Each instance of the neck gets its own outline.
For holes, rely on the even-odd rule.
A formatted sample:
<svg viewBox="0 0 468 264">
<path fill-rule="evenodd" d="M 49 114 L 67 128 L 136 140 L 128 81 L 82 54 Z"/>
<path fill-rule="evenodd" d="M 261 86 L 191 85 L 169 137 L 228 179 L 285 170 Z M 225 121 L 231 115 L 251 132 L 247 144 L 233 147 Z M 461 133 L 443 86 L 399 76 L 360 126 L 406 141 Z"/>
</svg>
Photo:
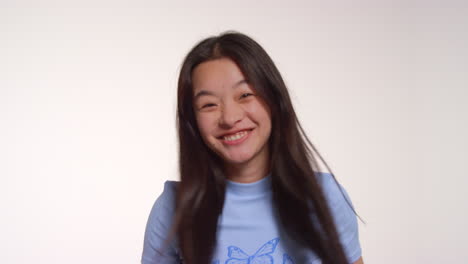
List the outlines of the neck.
<svg viewBox="0 0 468 264">
<path fill-rule="evenodd" d="M 225 164 L 225 170 L 227 179 L 234 182 L 245 183 L 250 183 L 258 181 L 263 178 L 267 176 L 269 171 L 269 159 L 267 155 L 262 155 L 251 160 L 241 164 Z"/>
</svg>

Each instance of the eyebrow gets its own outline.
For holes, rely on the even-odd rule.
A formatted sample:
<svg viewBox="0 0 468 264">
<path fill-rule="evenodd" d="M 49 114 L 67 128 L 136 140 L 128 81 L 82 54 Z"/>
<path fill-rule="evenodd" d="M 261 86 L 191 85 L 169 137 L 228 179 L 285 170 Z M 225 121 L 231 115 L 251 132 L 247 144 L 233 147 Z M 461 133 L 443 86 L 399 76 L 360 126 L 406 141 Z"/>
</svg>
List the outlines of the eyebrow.
<svg viewBox="0 0 468 264">
<path fill-rule="evenodd" d="M 195 100 L 202 96 L 206 96 L 208 95 L 215 96 L 215 94 L 213 92 L 205 90 L 202 90 L 198 92 L 197 93 L 194 97 L 194 101 Z M 234 89 L 245 83 L 247 83 L 249 82 L 245 79 L 241 79 L 241 80 L 235 83 L 232 87 Z"/>
</svg>

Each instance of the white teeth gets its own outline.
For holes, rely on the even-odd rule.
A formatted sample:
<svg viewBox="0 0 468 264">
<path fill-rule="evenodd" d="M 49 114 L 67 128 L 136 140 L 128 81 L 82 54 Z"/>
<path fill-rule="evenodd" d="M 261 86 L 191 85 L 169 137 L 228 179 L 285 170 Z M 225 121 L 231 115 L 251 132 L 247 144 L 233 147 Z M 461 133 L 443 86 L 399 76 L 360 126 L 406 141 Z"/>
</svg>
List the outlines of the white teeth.
<svg viewBox="0 0 468 264">
<path fill-rule="evenodd" d="M 228 136 L 224 136 L 223 139 L 226 141 L 232 141 L 237 140 L 245 136 L 249 132 L 245 131 L 240 131 L 242 132 L 239 132 L 233 135 Z"/>
</svg>

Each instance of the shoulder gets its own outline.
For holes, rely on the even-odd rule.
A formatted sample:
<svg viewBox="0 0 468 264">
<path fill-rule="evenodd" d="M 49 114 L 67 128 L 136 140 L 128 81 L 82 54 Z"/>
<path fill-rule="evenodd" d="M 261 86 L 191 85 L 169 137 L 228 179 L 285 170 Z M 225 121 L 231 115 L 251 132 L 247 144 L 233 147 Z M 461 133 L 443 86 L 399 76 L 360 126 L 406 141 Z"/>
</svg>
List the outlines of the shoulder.
<svg viewBox="0 0 468 264">
<path fill-rule="evenodd" d="M 346 202 L 346 199 L 351 205 L 351 201 L 344 187 L 335 179 L 333 174 L 326 172 L 315 172 L 316 178 L 323 191 L 328 203 L 330 207 L 334 207 Z"/>
<path fill-rule="evenodd" d="M 144 243 L 142 258 L 142 263 L 177 263 L 178 258 L 174 243 L 171 243 L 169 248 L 167 248 L 165 243 L 169 236 L 169 232 L 171 228 L 173 216 L 175 211 L 176 193 L 178 182 L 172 181 L 166 181 L 162 193 L 157 198 L 151 210 L 147 223 L 145 232 Z"/>
<path fill-rule="evenodd" d="M 323 172 L 316 173 L 317 180 L 321 186 L 333 217 L 339 236 L 349 261 L 352 263 L 358 259 L 361 255 L 361 249 L 359 239 L 358 225 L 352 202 L 345 188 L 337 182 L 332 174 Z"/>
<path fill-rule="evenodd" d="M 152 229 L 158 228 L 159 229 L 169 229 L 175 211 L 176 197 L 178 182 L 172 181 L 166 181 L 162 192 L 156 199 L 151 209 L 148 221 L 148 227 Z"/>
<path fill-rule="evenodd" d="M 158 196 L 153 206 L 151 213 L 160 216 L 161 214 L 165 215 L 173 213 L 175 206 L 176 197 L 177 189 L 179 182 L 175 181 L 166 181 L 164 184 L 163 192 Z"/>
<path fill-rule="evenodd" d="M 175 199 L 176 194 L 179 183 L 178 181 L 166 181 L 164 184 L 163 193 L 162 191 L 161 195 L 157 198 L 163 201 L 170 201 Z"/>
</svg>

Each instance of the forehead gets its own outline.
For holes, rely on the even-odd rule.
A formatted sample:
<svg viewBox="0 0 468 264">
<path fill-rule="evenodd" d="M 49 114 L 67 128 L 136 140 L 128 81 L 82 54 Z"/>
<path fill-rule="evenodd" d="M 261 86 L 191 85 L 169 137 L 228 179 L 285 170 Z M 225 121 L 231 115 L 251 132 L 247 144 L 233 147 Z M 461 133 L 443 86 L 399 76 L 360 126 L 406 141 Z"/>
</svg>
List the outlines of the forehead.
<svg viewBox="0 0 468 264">
<path fill-rule="evenodd" d="M 218 90 L 230 87 L 239 81 L 245 78 L 242 72 L 235 62 L 230 59 L 226 58 L 221 58 L 219 59 L 211 60 L 200 64 L 193 70 L 192 75 L 193 88 L 195 93 L 200 90 Z"/>
</svg>

